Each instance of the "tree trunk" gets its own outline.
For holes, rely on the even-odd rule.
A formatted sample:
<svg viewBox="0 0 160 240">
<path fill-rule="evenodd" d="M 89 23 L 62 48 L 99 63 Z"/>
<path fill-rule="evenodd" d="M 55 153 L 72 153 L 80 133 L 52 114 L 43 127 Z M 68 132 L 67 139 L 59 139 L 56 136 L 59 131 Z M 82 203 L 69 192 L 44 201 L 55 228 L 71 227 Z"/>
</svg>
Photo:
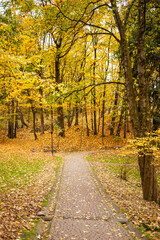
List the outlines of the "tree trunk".
<svg viewBox="0 0 160 240">
<path fill-rule="evenodd" d="M 14 138 L 14 101 L 12 98 L 11 105 L 9 102 L 8 109 L 8 113 L 9 117 L 8 124 L 8 137 L 12 139 Z"/>
<path fill-rule="evenodd" d="M 40 107 L 41 105 L 40 109 L 40 113 L 41 127 L 41 134 L 44 134 L 44 113 L 42 104 L 40 102 Z M 43 97 L 43 91 L 41 87 L 39 90 L 41 97 Z M 41 71 L 42 73 L 42 70 Z M 40 100 L 41 102 L 41 99 Z"/>
<path fill-rule="evenodd" d="M 114 135 L 115 122 L 117 113 L 118 98 L 118 84 L 117 87 L 115 94 L 115 98 L 113 110 L 111 124 L 110 131 L 110 135 Z"/>
<path fill-rule="evenodd" d="M 21 108 L 19 106 L 19 110 L 21 122 L 21 128 L 23 128 L 24 124 L 28 129 L 28 125 L 25 123 L 23 114 Z"/>
<path fill-rule="evenodd" d="M 44 115 L 43 108 L 40 108 L 40 113 L 41 127 L 41 134 L 44 134 Z"/>
<path fill-rule="evenodd" d="M 97 35 L 93 35 L 93 41 L 94 55 L 93 70 L 93 85 L 95 85 L 96 77 L 96 69 L 97 53 L 97 44 L 98 40 Z M 96 89 L 95 86 L 92 92 L 93 96 L 93 105 L 94 109 L 93 114 L 93 123 L 94 135 L 97 135 L 97 118 L 96 114 L 97 116 L 96 111 Z"/>
<path fill-rule="evenodd" d="M 33 131 L 35 139 L 36 140 L 37 140 L 36 127 L 36 113 L 34 108 L 32 105 L 31 110 L 32 108 L 33 120 Z"/>
<path fill-rule="evenodd" d="M 78 122 L 79 118 L 79 113 L 78 102 L 76 100 L 75 113 L 75 126 L 78 126 L 79 124 L 79 120 Z"/>
<path fill-rule="evenodd" d="M 68 105 L 67 111 L 68 113 L 67 120 L 69 129 L 71 126 L 73 121 L 75 109 L 73 107 L 72 114 L 71 111 L 71 100 Z"/>
<path fill-rule="evenodd" d="M 146 60 L 145 47 L 146 49 L 145 42 L 145 29 L 146 21 L 145 17 L 146 7 L 146 0 L 139 0 L 138 13 L 139 11 L 138 21 L 139 25 L 138 32 L 138 45 L 137 62 L 138 66 L 139 88 L 139 106 L 140 112 L 139 110 L 141 129 L 141 133 L 142 137 L 146 136 L 147 132 L 151 132 L 152 127 L 151 118 L 151 111 L 149 101 L 149 82 L 147 81 L 146 74 Z M 153 152 L 150 150 L 146 150 L 142 153 L 139 153 L 139 162 L 141 178 L 142 182 L 143 194 L 144 199 L 146 200 L 158 202 L 158 187 L 155 167 L 153 163 L 154 161 Z"/>
<path fill-rule="evenodd" d="M 16 138 L 18 126 L 18 114 L 17 116 L 18 108 L 18 102 L 16 101 L 15 111 L 15 115 L 14 118 L 15 116 L 14 127 L 14 138 Z"/>
<path fill-rule="evenodd" d="M 138 107 L 137 96 L 134 85 L 134 80 L 132 76 L 132 71 L 131 62 L 129 54 L 127 39 L 126 34 L 126 29 L 124 24 L 121 19 L 118 9 L 117 5 L 116 0 L 110 0 L 115 20 L 118 29 L 120 34 L 120 43 L 122 56 L 125 79 L 129 109 L 135 138 L 136 137 L 145 137 L 147 131 L 151 131 L 151 121 L 149 103 L 148 84 L 145 77 L 145 16 L 146 0 L 139 0 L 139 4 L 138 8 L 139 14 L 139 19 L 138 24 L 139 22 L 138 35 L 138 54 L 137 59 L 138 65 L 139 87 L 139 109 Z M 151 164 L 153 158 L 153 154 L 148 154 L 147 152 L 143 152 L 143 157 L 139 157 L 139 164 L 141 176 L 142 183 L 143 195 L 146 200 L 153 200 L 158 202 L 158 196 L 157 179 L 156 175 L 155 166 Z"/>
<path fill-rule="evenodd" d="M 140 168 L 140 172 L 142 184 L 143 193 L 143 197 L 145 200 L 158 202 L 158 186 L 157 181 L 156 170 L 154 164 L 154 159 L 153 152 L 149 150 L 145 150 L 143 151 L 139 151 L 139 155 L 138 160 Z"/>
<path fill-rule="evenodd" d="M 119 122 L 116 133 L 116 136 L 120 136 L 120 132 L 122 127 L 124 115 L 125 110 L 124 101 L 122 105 L 121 112 Z"/>
<path fill-rule="evenodd" d="M 126 115 L 126 110 L 125 112 L 124 125 L 124 138 L 128 137 L 127 136 L 127 127 L 126 118 L 127 120 Z"/>
<path fill-rule="evenodd" d="M 60 38 L 56 40 L 55 45 L 56 43 L 56 49 L 55 66 L 55 79 L 57 84 L 61 83 L 62 81 L 61 77 L 60 76 L 60 55 L 59 50 L 61 46 L 62 42 L 61 36 Z M 60 129 L 59 136 L 61 137 L 65 137 L 64 119 L 63 108 L 61 100 L 59 100 L 58 104 L 60 105 L 57 108 L 57 125 L 58 125 Z M 58 88 L 57 86 L 57 91 L 59 91 Z"/>
<path fill-rule="evenodd" d="M 106 85 L 104 85 L 103 93 L 103 97 L 102 110 L 102 137 L 105 137 L 104 128 L 104 123 L 105 109 L 105 101 L 106 89 Z"/>
<path fill-rule="evenodd" d="M 65 133 L 64 122 L 63 107 L 62 106 L 58 106 L 60 107 L 57 107 L 57 116 L 58 114 L 57 119 L 58 125 L 60 128 L 59 136 L 61 137 L 65 137 Z"/>
</svg>

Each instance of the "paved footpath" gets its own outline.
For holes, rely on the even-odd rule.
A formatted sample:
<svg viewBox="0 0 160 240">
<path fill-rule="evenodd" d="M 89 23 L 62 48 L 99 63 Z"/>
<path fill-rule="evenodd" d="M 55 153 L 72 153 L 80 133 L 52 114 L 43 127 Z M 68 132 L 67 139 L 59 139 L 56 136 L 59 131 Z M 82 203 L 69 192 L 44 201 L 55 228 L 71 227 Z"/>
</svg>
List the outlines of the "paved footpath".
<svg viewBox="0 0 160 240">
<path fill-rule="evenodd" d="M 70 240 L 74 239 L 79 240 L 128 240 L 133 239 L 127 230 L 120 223 L 116 221 L 117 216 L 114 208 L 108 200 L 104 197 L 96 183 L 93 175 L 88 163 L 84 158 L 84 153 L 72 153 L 66 157 L 62 174 L 61 179 L 59 193 L 55 209 L 54 216 L 51 223 L 50 227 L 49 240 Z"/>
</svg>

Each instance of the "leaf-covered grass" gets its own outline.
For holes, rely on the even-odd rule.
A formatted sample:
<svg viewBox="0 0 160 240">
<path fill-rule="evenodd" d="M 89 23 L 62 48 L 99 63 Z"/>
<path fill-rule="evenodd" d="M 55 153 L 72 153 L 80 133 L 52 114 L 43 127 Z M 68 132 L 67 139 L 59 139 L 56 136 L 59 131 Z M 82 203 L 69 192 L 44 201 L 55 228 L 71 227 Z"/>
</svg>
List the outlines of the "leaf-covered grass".
<svg viewBox="0 0 160 240">
<path fill-rule="evenodd" d="M 122 155 L 120 151 L 115 151 L 107 151 L 108 154 L 104 153 L 92 154 L 88 158 L 95 173 L 99 179 L 104 188 L 111 198 L 121 209 L 128 219 L 134 223 L 149 239 L 155 240 L 160 239 L 160 210 L 159 205 L 154 202 L 150 202 L 143 200 L 141 183 L 139 169 L 136 156 L 129 154 L 128 156 Z M 159 180 L 160 176 L 158 175 Z"/>
<path fill-rule="evenodd" d="M 0 239 L 20 239 L 23 234 L 27 239 L 31 239 L 30 237 L 33 233 L 35 229 L 35 219 L 38 211 L 42 209 L 45 204 L 46 206 L 51 190 L 62 158 L 57 157 L 53 157 L 49 154 L 37 153 L 33 153 L 27 152 L 24 156 L 21 154 L 12 155 L 14 154 L 0 153 L 0 156 L 0 219 L 2 219 L 0 233 Z M 24 233 L 24 228 L 25 230 L 25 235 Z"/>
<path fill-rule="evenodd" d="M 1 190 L 0 191 L 8 190 L 14 188 L 19 187 L 29 182 L 34 176 L 37 173 L 41 170 L 42 170 L 47 161 L 46 159 L 42 159 L 36 158 L 30 159 L 18 156 L 9 156 L 8 158 L 6 157 L 1 157 L 0 162 L 0 186 Z"/>
<path fill-rule="evenodd" d="M 100 158 L 98 155 L 92 156 L 92 159 L 95 159 L 96 157 L 96 161 L 106 163 L 114 163 L 123 164 L 128 163 L 126 164 L 136 163 L 137 161 L 136 157 L 134 156 L 122 156 L 118 155 L 120 156 L 113 154 L 103 154 L 105 155 L 101 155 Z M 90 158 L 91 160 L 91 157 L 87 157 Z"/>
<path fill-rule="evenodd" d="M 136 156 L 123 156 L 112 154 L 108 154 L 106 155 L 104 154 L 99 157 L 98 155 L 88 156 L 88 160 L 91 161 L 95 161 L 101 163 L 102 163 L 104 168 L 107 169 L 112 172 L 115 176 L 123 178 L 129 182 L 130 182 L 139 186 L 141 185 L 140 182 L 140 175 L 139 168 L 137 164 L 137 161 Z"/>
</svg>

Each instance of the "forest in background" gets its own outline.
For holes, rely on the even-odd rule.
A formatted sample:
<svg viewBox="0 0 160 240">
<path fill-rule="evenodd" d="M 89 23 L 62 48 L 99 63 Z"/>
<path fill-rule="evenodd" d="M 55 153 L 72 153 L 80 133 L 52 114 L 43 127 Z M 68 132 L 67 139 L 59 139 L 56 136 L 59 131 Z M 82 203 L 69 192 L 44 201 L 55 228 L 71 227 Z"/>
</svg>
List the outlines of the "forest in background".
<svg viewBox="0 0 160 240">
<path fill-rule="evenodd" d="M 142 190 L 143 199 L 153 202 L 153 210 L 156 206 L 153 201 L 159 204 L 159 154 L 160 142 L 159 138 L 160 114 L 160 49 L 159 0 L 96 0 L 92 1 L 86 0 L 2 0 L 0 5 L 0 148 L 1 159 L 0 164 L 2 176 L 0 179 L 3 192 L 2 199 L 5 239 L 14 239 L 14 229 L 19 232 L 23 225 L 27 226 L 26 218 L 40 209 L 40 203 L 47 192 L 47 182 L 53 178 L 51 170 L 47 180 L 46 175 L 50 165 L 55 177 L 59 160 L 50 158 L 43 150 L 51 152 L 52 143 L 55 151 L 102 150 L 109 150 L 114 155 L 111 149 L 120 148 L 118 152 L 125 157 L 134 153 L 138 159 L 139 177 L 135 175 Z M 29 195 L 23 210 L 19 208 L 18 212 L 21 222 L 17 220 L 15 207 L 25 201 L 24 189 L 17 190 L 20 185 L 32 182 L 38 171 L 43 169 L 43 163 L 45 168 L 42 179 L 36 179 L 39 185 L 44 181 L 45 186 L 39 194 L 41 199 Z M 142 221 L 149 231 L 158 231 L 159 227 L 158 212 L 156 215 L 152 209 L 147 218 L 144 212 L 136 221 Z M 94 160 L 92 164 L 97 170 L 104 183 L 103 168 Z M 128 139 L 135 139 L 127 149 L 121 150 L 122 146 L 126 145 Z M 126 178 L 126 168 L 119 169 L 121 178 Z M 12 221 L 7 209 L 11 209 Z M 30 213 L 29 211 L 31 200 L 33 205 Z M 11 203 L 15 194 L 16 203 Z M 37 191 L 36 185 L 32 190 Z M 102 164 L 106 161 L 102 158 Z M 27 191 L 31 191 L 29 185 Z M 29 222 L 28 228 L 32 226 Z M 129 180 L 134 183 L 134 179 Z M 20 178 L 24 175 L 24 179 Z"/>
<path fill-rule="evenodd" d="M 28 122 L 33 121 L 33 130 L 35 141 L 37 137 L 37 129 L 44 135 L 45 127 L 45 119 L 50 118 L 50 130 L 52 134 L 56 129 L 59 137 L 65 137 L 65 128 L 80 124 L 80 115 L 86 131 L 88 137 L 91 130 L 95 136 L 99 133 L 104 139 L 105 135 L 105 124 L 110 129 L 110 135 L 120 136 L 120 132 L 123 124 L 124 132 L 123 136 L 125 138 L 129 121 L 135 137 L 142 139 L 151 134 L 153 130 L 157 130 L 159 125 L 160 88 L 159 75 L 160 70 L 159 65 L 159 0 L 153 0 L 147 1 L 143 0 L 121 1 L 112 0 L 108 1 L 45 1 L 41 0 L 11 1 L 5 1 L 1 2 L 0 49 L 1 53 L 0 68 L 1 129 L 7 129 L 7 136 L 12 139 L 16 137 L 18 128 L 28 127 Z M 151 149 L 147 148 L 145 144 L 139 143 L 139 165 L 141 174 L 143 191 L 145 199 L 158 201 L 158 190 L 155 170 L 153 166 L 153 154 Z M 36 119 L 40 119 L 40 130 L 36 126 Z"/>
</svg>

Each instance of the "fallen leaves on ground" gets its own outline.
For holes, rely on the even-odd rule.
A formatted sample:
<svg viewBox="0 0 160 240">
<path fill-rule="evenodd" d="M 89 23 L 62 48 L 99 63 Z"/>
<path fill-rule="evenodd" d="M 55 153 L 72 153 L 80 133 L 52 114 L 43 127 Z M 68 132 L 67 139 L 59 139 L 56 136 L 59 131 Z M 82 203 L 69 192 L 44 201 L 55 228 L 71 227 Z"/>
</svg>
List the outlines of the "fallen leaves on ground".
<svg viewBox="0 0 160 240">
<path fill-rule="evenodd" d="M 43 162 L 44 166 L 39 170 L 35 172 L 28 180 L 25 184 L 20 184 L 17 186 L 11 188 L 11 186 L 6 184 L 3 190 L 0 194 L 0 239 L 8 240 L 11 239 L 16 239 L 16 235 L 17 236 L 22 234 L 22 229 L 29 229 L 34 226 L 34 221 L 36 217 L 37 212 L 42 208 L 42 204 L 44 197 L 48 194 L 51 189 L 55 175 L 55 169 L 57 163 L 54 158 L 50 159 L 47 155 L 46 158 Z M 34 152 L 32 155 L 32 159 L 27 159 L 33 163 L 35 157 Z M 43 161 L 40 157 L 38 161 Z M 7 158 L 7 153 L 6 156 Z"/>
<path fill-rule="evenodd" d="M 104 188 L 111 198 L 121 209 L 125 213 L 126 217 L 134 223 L 138 227 L 143 227 L 146 233 L 148 233 L 152 238 L 156 240 L 160 239 L 160 209 L 159 205 L 154 202 L 150 202 L 143 200 L 141 186 L 138 186 L 130 181 L 125 181 L 109 170 L 104 160 L 106 157 L 106 153 L 101 153 L 102 161 L 97 157 L 101 155 L 100 154 L 92 155 L 94 157 L 89 160 L 95 172 Z M 118 150 L 115 154 L 113 150 L 111 151 L 107 151 L 107 154 L 113 154 L 118 155 Z"/>
</svg>

